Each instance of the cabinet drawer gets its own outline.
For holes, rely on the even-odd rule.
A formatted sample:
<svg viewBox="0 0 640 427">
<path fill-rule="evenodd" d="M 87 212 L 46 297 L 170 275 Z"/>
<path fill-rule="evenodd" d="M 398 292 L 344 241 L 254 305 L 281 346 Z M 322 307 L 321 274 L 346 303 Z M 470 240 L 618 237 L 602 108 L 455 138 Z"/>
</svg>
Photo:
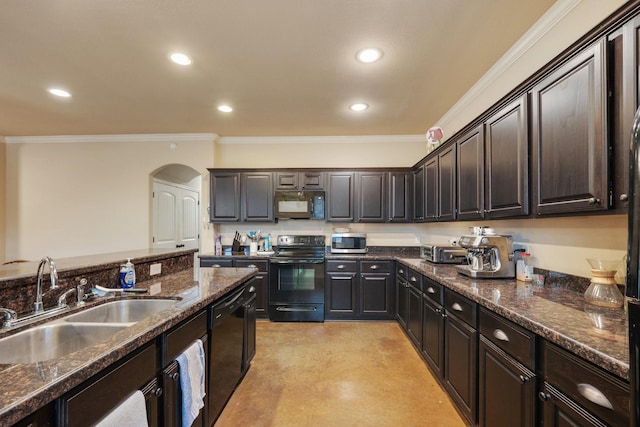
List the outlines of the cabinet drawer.
<svg viewBox="0 0 640 427">
<path fill-rule="evenodd" d="M 436 282 L 426 277 L 423 277 L 423 290 L 426 296 L 434 302 L 442 306 L 443 298 L 443 286 Z"/>
<path fill-rule="evenodd" d="M 357 261 L 332 260 L 328 260 L 326 266 L 326 271 L 339 272 L 357 272 Z"/>
<path fill-rule="evenodd" d="M 610 425 L 629 425 L 629 386 L 623 381 L 601 369 L 548 342 L 544 342 L 544 369 L 545 381 L 556 387 L 584 408 Z"/>
<path fill-rule="evenodd" d="M 477 305 L 472 301 L 446 288 L 445 293 L 445 309 L 450 313 L 455 315 L 456 317 L 465 322 L 474 328 L 477 328 Z"/>
<path fill-rule="evenodd" d="M 188 347 L 194 341 L 200 338 L 207 333 L 207 315 L 206 309 L 191 319 L 186 321 L 169 332 L 165 334 L 165 348 L 162 366 L 166 366 Z"/>
<path fill-rule="evenodd" d="M 232 267 L 233 263 L 232 259 L 212 259 L 202 258 L 200 261 L 200 266 L 203 267 Z"/>
<path fill-rule="evenodd" d="M 421 291 L 422 291 L 422 275 L 410 269 L 409 268 L 407 275 L 407 279 L 408 283 L 416 288 Z"/>
<path fill-rule="evenodd" d="M 535 348 L 535 335 L 531 332 L 524 329 L 508 320 L 503 318 L 488 310 L 481 308 L 479 321 L 481 334 L 497 346 L 513 357 L 529 369 L 534 370 Z"/>
<path fill-rule="evenodd" d="M 237 259 L 234 266 L 244 268 L 246 267 L 251 268 L 257 268 L 261 272 L 268 272 L 268 261 L 264 260 L 253 260 Z"/>
<path fill-rule="evenodd" d="M 391 273 L 391 263 L 387 261 L 361 261 L 361 273 Z"/>
</svg>

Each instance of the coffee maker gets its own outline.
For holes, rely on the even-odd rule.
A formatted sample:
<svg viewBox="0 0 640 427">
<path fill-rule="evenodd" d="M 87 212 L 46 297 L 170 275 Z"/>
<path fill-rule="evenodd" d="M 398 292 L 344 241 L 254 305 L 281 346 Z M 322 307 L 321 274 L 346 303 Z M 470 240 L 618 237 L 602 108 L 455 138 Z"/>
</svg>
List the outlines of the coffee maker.
<svg viewBox="0 0 640 427">
<path fill-rule="evenodd" d="M 459 273 L 473 278 L 515 278 L 515 268 L 512 237 L 507 235 L 500 235 L 475 234 L 473 235 L 462 235 L 457 243 L 468 250 L 468 256 L 469 264 L 456 266 Z"/>
</svg>

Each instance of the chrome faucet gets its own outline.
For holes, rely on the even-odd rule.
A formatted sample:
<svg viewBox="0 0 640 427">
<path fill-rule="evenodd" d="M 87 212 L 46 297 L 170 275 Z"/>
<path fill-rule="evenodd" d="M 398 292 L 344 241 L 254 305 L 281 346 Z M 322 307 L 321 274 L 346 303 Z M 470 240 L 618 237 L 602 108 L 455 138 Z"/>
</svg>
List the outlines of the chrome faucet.
<svg viewBox="0 0 640 427">
<path fill-rule="evenodd" d="M 34 305 L 34 313 L 40 313 L 45 310 L 43 309 L 42 294 L 42 276 L 44 271 L 44 267 L 47 263 L 49 266 L 50 280 L 51 284 L 50 289 L 58 289 L 58 276 L 57 271 L 54 260 L 49 257 L 44 257 L 40 262 L 37 272 L 37 278 L 36 299 Z"/>
<path fill-rule="evenodd" d="M 66 300 L 69 295 L 75 293 L 76 295 L 76 306 L 81 306 L 85 305 L 85 298 L 84 285 L 86 285 L 87 281 L 85 278 L 82 278 L 79 285 L 78 284 L 76 288 L 72 288 L 64 292 L 58 299 L 58 307 L 63 307 L 68 305 Z"/>
<path fill-rule="evenodd" d="M 17 314 L 15 310 L 0 307 L 0 328 L 10 328 L 17 319 Z"/>
</svg>

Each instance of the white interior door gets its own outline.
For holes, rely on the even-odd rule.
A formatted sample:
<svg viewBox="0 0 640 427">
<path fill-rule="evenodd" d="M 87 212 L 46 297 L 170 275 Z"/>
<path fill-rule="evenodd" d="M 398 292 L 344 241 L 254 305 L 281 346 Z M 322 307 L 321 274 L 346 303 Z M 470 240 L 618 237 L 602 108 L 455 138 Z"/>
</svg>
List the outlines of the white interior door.
<svg viewBox="0 0 640 427">
<path fill-rule="evenodd" d="M 159 182 L 154 182 L 153 187 L 153 247 L 169 249 L 178 248 L 199 248 L 199 243 L 198 219 L 199 215 L 199 193 L 195 190 Z"/>
</svg>

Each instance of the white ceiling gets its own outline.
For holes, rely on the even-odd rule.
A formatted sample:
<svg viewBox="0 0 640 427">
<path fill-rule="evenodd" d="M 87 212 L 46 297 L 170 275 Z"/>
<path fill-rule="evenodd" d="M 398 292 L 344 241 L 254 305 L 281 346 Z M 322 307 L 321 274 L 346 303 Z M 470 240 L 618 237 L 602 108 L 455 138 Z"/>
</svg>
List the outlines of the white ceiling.
<svg viewBox="0 0 640 427">
<path fill-rule="evenodd" d="M 7 136 L 179 133 L 215 133 L 221 136 L 267 136 L 390 135 L 423 134 L 549 9 L 555 0 L 82 0 L 2 0 L 0 18 L 0 135 Z M 356 50 L 373 46 L 383 48 L 384 58 L 375 64 L 362 64 L 355 61 Z M 193 65 L 183 68 L 167 60 L 169 52 L 183 51 L 193 58 Z M 70 99 L 57 99 L 45 91 L 50 86 L 62 86 L 74 94 Z M 359 100 L 372 106 L 363 113 L 349 112 L 348 105 Z M 219 113 L 215 107 L 226 102 L 236 109 L 230 114 Z"/>
</svg>

